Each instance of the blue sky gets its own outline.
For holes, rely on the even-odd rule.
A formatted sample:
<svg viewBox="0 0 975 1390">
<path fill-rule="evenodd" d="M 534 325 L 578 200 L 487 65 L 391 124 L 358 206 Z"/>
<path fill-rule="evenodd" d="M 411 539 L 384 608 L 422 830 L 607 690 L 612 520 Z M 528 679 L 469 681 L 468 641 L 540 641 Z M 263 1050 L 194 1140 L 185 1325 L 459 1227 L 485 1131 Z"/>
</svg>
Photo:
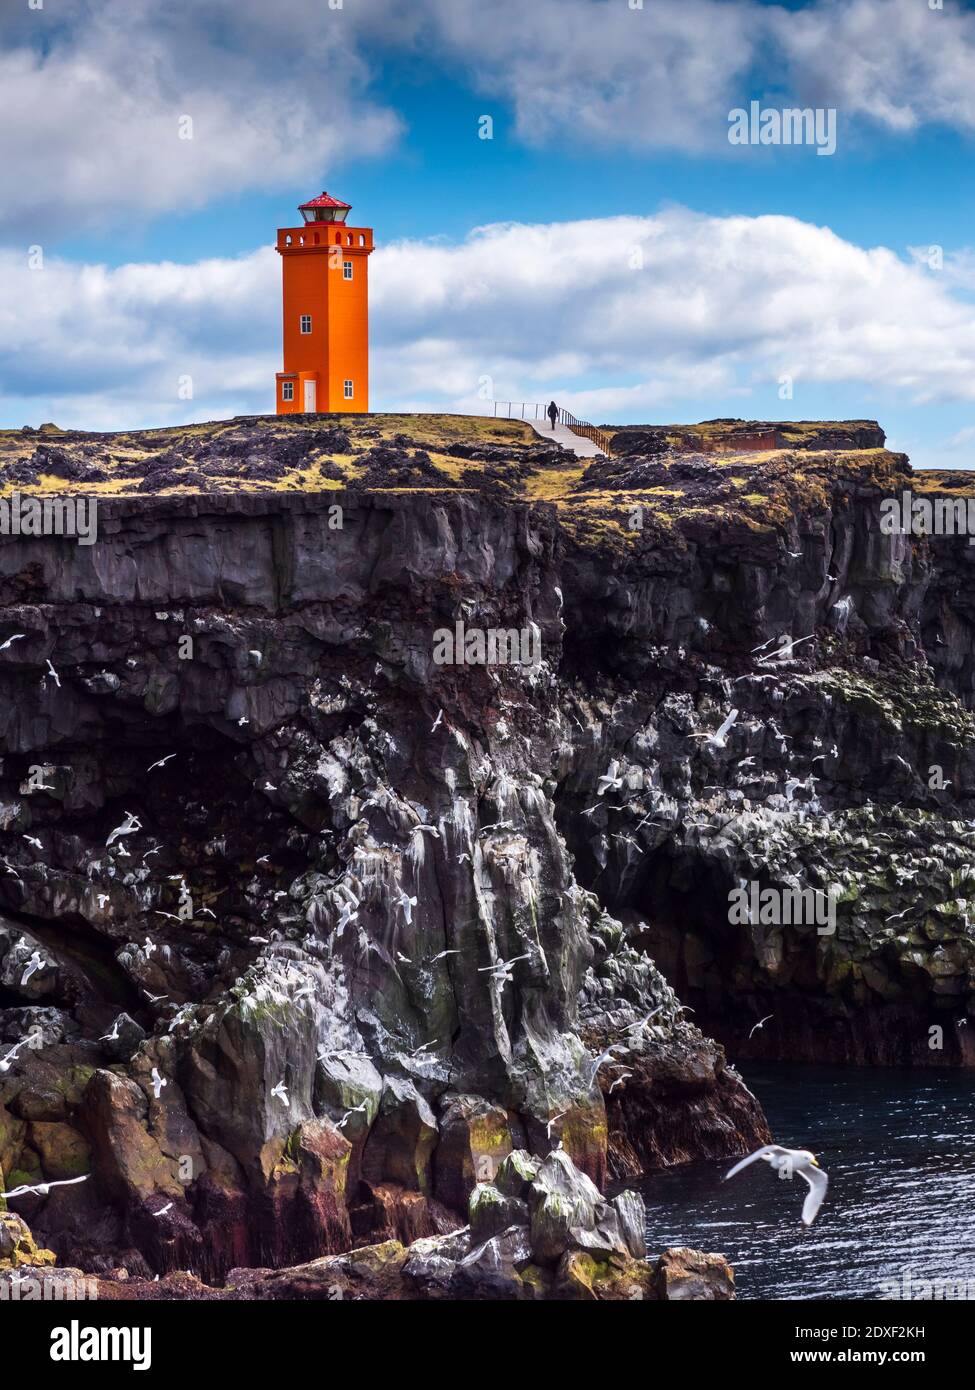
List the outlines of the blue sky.
<svg viewBox="0 0 975 1390">
<path fill-rule="evenodd" d="M 0 32 L 0 264 L 0 423 L 129 428 L 271 409 L 280 349 L 278 266 L 270 247 L 276 226 L 294 224 L 296 203 L 325 187 L 354 204 L 352 219 L 375 227 L 378 248 L 372 259 L 373 408 L 484 410 L 485 381 L 494 396 L 559 400 L 599 421 L 687 420 L 722 415 L 781 418 L 876 416 L 918 466 L 970 467 L 975 458 L 975 356 L 972 156 L 975 138 L 975 15 L 969 7 L 918 0 L 825 0 L 787 5 L 715 0 L 495 0 L 332 0 L 214 0 L 202 7 L 189 0 L 50 0 L 37 12 L 10 1 Z M 809 146 L 730 146 L 727 113 L 756 99 L 765 108 L 804 106 L 836 109 L 837 151 L 825 158 Z M 193 140 L 176 138 L 176 121 L 191 115 Z M 478 139 L 478 119 L 493 117 L 493 140 Z M 43 265 L 26 268 L 29 247 L 41 248 Z M 190 377 L 192 400 L 174 387 Z"/>
</svg>

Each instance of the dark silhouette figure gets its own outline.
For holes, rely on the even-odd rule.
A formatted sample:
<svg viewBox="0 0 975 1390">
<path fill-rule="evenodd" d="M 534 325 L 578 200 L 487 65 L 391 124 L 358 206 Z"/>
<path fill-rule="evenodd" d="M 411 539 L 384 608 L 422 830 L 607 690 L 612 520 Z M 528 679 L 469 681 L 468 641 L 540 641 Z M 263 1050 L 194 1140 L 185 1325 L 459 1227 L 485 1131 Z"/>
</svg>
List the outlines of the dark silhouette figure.
<svg viewBox="0 0 975 1390">
<path fill-rule="evenodd" d="M 550 420 L 552 429 L 554 430 L 558 417 L 558 408 L 554 400 L 551 401 L 547 411 L 548 416 Z"/>
</svg>

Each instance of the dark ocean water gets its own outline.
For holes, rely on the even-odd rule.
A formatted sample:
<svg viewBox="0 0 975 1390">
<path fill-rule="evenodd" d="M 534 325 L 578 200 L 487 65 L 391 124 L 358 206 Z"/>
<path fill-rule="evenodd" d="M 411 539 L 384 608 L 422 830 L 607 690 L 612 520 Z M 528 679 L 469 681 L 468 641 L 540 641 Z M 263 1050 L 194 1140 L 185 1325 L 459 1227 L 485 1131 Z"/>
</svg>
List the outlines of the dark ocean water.
<svg viewBox="0 0 975 1390">
<path fill-rule="evenodd" d="M 968 1295 L 975 1299 L 975 1076 L 951 1072 L 796 1067 L 783 1065 L 741 1069 L 745 1080 L 764 1106 L 776 1143 L 813 1150 L 829 1177 L 828 1195 L 812 1228 L 804 1228 L 799 1217 L 807 1186 L 800 1177 L 784 1182 L 762 1161 L 723 1184 L 721 1178 L 735 1160 L 689 1164 L 651 1176 L 641 1187 L 647 1206 L 649 1254 L 679 1243 L 724 1254 L 734 1266 L 739 1299 L 883 1299 L 885 1280 L 921 1280 L 968 1281 Z"/>
</svg>

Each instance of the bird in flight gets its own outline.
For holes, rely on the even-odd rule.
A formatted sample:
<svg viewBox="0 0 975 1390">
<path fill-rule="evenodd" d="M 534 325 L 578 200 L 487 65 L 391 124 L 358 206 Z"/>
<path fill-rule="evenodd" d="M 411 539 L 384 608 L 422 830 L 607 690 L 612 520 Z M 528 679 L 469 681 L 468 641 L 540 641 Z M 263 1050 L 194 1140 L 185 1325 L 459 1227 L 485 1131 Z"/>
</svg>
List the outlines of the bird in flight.
<svg viewBox="0 0 975 1390">
<path fill-rule="evenodd" d="M 728 735 L 738 716 L 739 710 L 733 707 L 729 714 L 716 731 L 712 733 L 695 733 L 689 736 L 695 738 L 702 738 L 715 747 L 722 748 L 726 747 Z"/>
<path fill-rule="evenodd" d="M 46 659 L 46 663 L 48 670 L 48 674 L 55 680 L 55 684 L 59 689 L 61 684 L 59 676 L 52 664 L 50 659 Z"/>
<path fill-rule="evenodd" d="M 24 639 L 27 634 L 13 634 L 0 645 L 0 651 L 9 649 L 13 642 Z"/>
<path fill-rule="evenodd" d="M 155 1100 L 160 1098 L 162 1088 L 169 1084 L 160 1074 L 157 1067 L 152 1067 L 151 1079 Z"/>
<path fill-rule="evenodd" d="M 177 756 L 177 753 L 173 753 L 162 758 L 148 767 L 146 771 L 151 771 L 157 768 L 163 767 L 168 761 Z"/>
<path fill-rule="evenodd" d="M 125 821 L 113 830 L 106 841 L 106 846 L 111 845 L 115 840 L 142 828 L 141 823 L 138 818 L 131 813 L 126 812 Z"/>
<path fill-rule="evenodd" d="M 828 1182 L 827 1174 L 821 1169 L 814 1154 L 806 1150 L 792 1150 L 774 1143 L 761 1148 L 734 1165 L 725 1176 L 726 1181 L 757 1160 L 764 1160 L 781 1175 L 786 1174 L 790 1179 L 797 1173 L 805 1180 L 810 1190 L 805 1199 L 802 1210 L 802 1222 L 808 1226 L 812 1224 L 825 1198 Z"/>
<path fill-rule="evenodd" d="M 766 1022 L 770 1020 L 775 1015 L 768 1015 L 763 1018 L 753 1026 L 749 1033 L 749 1038 L 751 1038 L 755 1032 L 761 1030 Z"/>
<path fill-rule="evenodd" d="M 594 1060 L 591 1072 L 589 1085 L 591 1087 L 595 1080 L 599 1069 L 605 1064 L 619 1060 L 613 1054 L 617 1051 L 625 1052 L 630 1050 L 625 1044 L 613 1044 L 603 1052 Z"/>
<path fill-rule="evenodd" d="M 40 954 L 35 950 L 31 955 L 21 979 L 21 989 L 33 975 L 44 968 L 44 962 Z"/>
<path fill-rule="evenodd" d="M 568 1110 L 552 1115 L 546 1123 L 546 1133 L 549 1140 L 552 1138 L 552 1130 L 556 1123 L 568 1113 Z"/>
<path fill-rule="evenodd" d="M 342 1129 L 354 1113 L 366 1113 L 368 1106 L 368 1100 L 364 1099 L 360 1104 L 346 1111 L 342 1118 L 337 1122 L 336 1127 Z"/>
<path fill-rule="evenodd" d="M 612 759 L 606 772 L 598 778 L 597 787 L 597 795 L 602 796 L 611 788 L 618 789 L 622 786 L 622 778 L 619 771 L 619 760 Z"/>
<path fill-rule="evenodd" d="M 443 709 L 440 710 L 431 728 L 430 733 L 435 732 L 443 720 Z"/>
<path fill-rule="evenodd" d="M 161 1217 L 167 1213 L 172 1209 L 173 1203 L 171 1202 L 165 1205 L 158 1211 L 152 1214 L 156 1217 Z"/>
<path fill-rule="evenodd" d="M 401 887 L 398 891 L 398 900 L 403 912 L 406 924 L 410 925 L 412 921 L 412 909 L 417 903 L 417 897 L 408 895 Z"/>
<path fill-rule="evenodd" d="M 0 1192 L 0 1198 L 9 1199 L 28 1194 L 46 1196 L 53 1187 L 78 1184 L 87 1180 L 90 1175 L 84 1175 L 73 1179 L 52 1181 L 33 1185 L 25 1184 L 5 1192 Z"/>
<path fill-rule="evenodd" d="M 271 1090 L 271 1094 L 279 1098 L 285 1106 L 288 1106 L 290 1103 L 285 1082 L 282 1080 Z"/>
<path fill-rule="evenodd" d="M 0 1061 L 0 1074 L 5 1073 L 16 1059 L 19 1051 L 26 1043 L 29 1039 L 25 1038 L 13 1045 Z"/>
</svg>

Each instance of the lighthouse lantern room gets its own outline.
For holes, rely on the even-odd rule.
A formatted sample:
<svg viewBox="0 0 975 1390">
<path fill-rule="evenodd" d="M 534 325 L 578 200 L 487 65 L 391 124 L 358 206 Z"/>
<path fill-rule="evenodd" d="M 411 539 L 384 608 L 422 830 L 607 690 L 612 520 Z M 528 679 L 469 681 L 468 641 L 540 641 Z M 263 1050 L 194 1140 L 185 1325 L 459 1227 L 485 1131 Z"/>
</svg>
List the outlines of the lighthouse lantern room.
<svg viewBox="0 0 975 1390">
<path fill-rule="evenodd" d="M 304 221 L 301 226 L 277 230 L 277 249 L 282 258 L 283 326 L 283 370 L 276 375 L 276 412 L 282 414 L 368 411 L 368 258 L 373 248 L 373 229 L 346 225 L 351 206 L 324 192 L 298 207 Z"/>
</svg>

